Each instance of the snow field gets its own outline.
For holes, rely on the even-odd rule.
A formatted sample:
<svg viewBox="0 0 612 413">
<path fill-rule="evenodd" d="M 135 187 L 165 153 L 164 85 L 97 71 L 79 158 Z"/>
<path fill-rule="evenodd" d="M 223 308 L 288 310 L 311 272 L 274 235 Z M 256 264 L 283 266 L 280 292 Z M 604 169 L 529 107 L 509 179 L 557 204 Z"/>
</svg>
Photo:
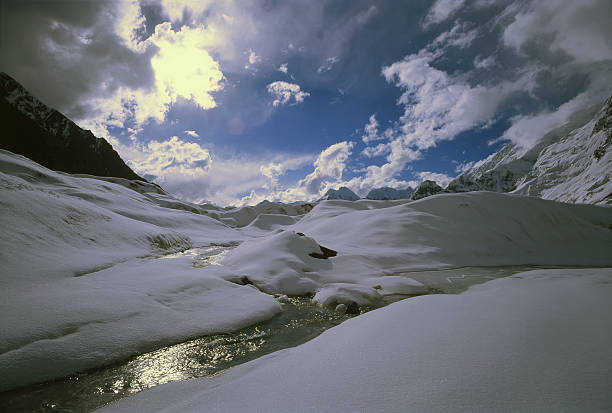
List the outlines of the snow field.
<svg viewBox="0 0 612 413">
<path fill-rule="evenodd" d="M 185 412 L 206 410 L 213 412 L 280 412 L 342 412 L 365 411 L 394 412 L 552 411 L 559 412 L 590 411 L 609 411 L 612 407 L 612 396 L 609 385 L 612 379 L 612 269 L 532 270 L 477 286 L 460 295 L 428 295 L 398 302 L 349 320 L 301 346 L 277 352 L 237 367 L 215 377 L 167 384 L 119 401 L 101 410 L 102 412 L 145 411 Z"/>
</svg>

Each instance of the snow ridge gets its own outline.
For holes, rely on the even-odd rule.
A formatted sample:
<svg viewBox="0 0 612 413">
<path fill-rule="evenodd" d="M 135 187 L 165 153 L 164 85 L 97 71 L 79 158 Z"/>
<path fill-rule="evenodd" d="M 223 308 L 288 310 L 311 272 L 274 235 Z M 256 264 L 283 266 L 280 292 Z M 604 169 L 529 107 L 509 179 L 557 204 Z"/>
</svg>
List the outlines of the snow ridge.
<svg viewBox="0 0 612 413">
<path fill-rule="evenodd" d="M 546 134 L 533 148 L 527 150 L 514 144 L 509 144 L 451 182 L 446 189 L 447 192 L 463 192 L 481 190 L 500 192 L 509 192 L 565 202 L 603 204 L 612 203 L 612 156 L 609 146 L 612 141 L 612 96 L 593 117 L 589 116 L 593 111 L 588 109 L 575 115 L 567 124 Z"/>
</svg>

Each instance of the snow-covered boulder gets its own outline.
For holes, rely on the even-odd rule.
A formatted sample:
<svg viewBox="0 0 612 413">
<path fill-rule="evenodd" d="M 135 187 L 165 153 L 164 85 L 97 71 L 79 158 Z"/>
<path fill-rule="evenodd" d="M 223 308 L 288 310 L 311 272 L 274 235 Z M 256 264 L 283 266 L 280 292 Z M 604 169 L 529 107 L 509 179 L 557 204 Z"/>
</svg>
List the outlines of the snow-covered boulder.
<svg viewBox="0 0 612 413">
<path fill-rule="evenodd" d="M 332 268 L 332 264 L 327 258 L 335 255 L 334 251 L 320 246 L 314 239 L 300 232 L 287 230 L 282 232 L 264 237 L 246 241 L 228 254 L 223 263 L 233 269 L 235 273 L 243 274 L 246 280 L 264 292 L 272 294 L 301 295 L 314 293 L 319 287 L 319 271 Z"/>
</svg>

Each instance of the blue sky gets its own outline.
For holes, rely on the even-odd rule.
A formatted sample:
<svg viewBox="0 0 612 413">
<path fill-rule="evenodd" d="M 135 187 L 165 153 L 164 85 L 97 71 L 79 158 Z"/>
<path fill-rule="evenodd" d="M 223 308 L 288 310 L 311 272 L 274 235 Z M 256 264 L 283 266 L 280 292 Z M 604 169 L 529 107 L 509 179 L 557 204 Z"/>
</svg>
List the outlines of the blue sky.
<svg viewBox="0 0 612 413">
<path fill-rule="evenodd" d="M 39 2 L 2 0 L 0 48 L 2 52 L 1 68 L 44 101 L 107 140 L 138 173 L 161 184 L 167 191 L 190 201 L 224 204 L 253 204 L 266 199 L 288 202 L 317 199 L 329 189 L 345 185 L 363 196 L 373 187 L 390 186 L 401 189 L 431 178 L 443 185 L 467 168 L 509 143 L 529 148 L 546 132 L 566 122 L 575 112 L 599 104 L 609 94 L 612 69 L 612 5 L 605 0 L 495 1 L 490 0 L 384 1 L 338 0 L 330 1 L 205 1 L 159 0 L 98 2 L 88 1 Z"/>
</svg>

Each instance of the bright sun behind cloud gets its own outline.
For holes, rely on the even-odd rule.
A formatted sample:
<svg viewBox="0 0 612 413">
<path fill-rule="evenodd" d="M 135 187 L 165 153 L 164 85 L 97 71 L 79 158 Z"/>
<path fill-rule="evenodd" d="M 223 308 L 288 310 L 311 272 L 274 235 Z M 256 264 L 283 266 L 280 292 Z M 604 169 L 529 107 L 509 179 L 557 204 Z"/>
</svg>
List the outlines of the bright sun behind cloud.
<svg viewBox="0 0 612 413">
<path fill-rule="evenodd" d="M 170 22 L 157 26 L 153 42 L 159 48 L 159 52 L 151 60 L 151 64 L 155 72 L 157 92 L 166 96 L 168 101 L 174 102 L 179 96 L 197 103 L 203 109 L 210 109 L 217 106 L 211 93 L 222 89 L 223 74 L 220 69 L 219 65 L 204 48 L 210 37 L 214 36 L 214 33 L 207 32 L 205 29 L 184 27 L 177 33 L 172 30 Z"/>
</svg>

